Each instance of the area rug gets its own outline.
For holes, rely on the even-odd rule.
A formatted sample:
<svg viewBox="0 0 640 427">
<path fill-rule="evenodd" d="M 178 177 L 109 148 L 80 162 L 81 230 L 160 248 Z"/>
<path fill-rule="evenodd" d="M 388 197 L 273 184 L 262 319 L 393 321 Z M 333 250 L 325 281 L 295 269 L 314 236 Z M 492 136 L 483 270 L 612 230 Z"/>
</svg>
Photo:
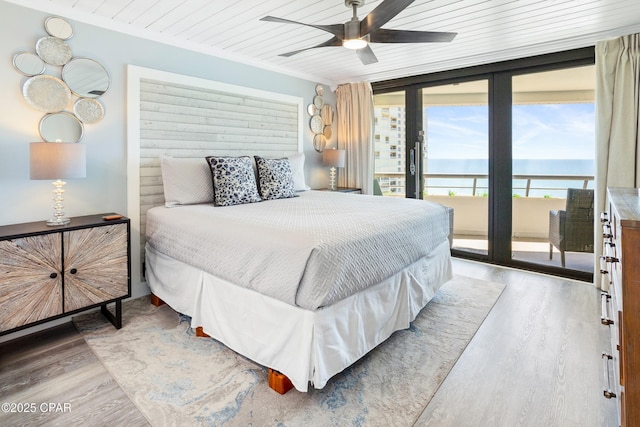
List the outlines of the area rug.
<svg viewBox="0 0 640 427">
<path fill-rule="evenodd" d="M 456 276 L 439 290 L 433 300 L 423 309 L 409 329 L 395 332 L 391 337 L 349 368 L 337 375 L 322 389 L 303 393 L 293 390 L 282 396 L 267 387 L 267 369 L 237 354 L 211 338 L 197 338 L 189 326 L 189 318 L 177 313 L 167 306 L 153 307 L 145 297 L 125 302 L 123 306 L 123 327 L 118 331 L 98 313 L 90 313 L 74 318 L 74 323 L 89 345 L 122 388 L 153 426 L 197 425 L 218 426 L 411 426 L 420 415 L 503 291 L 504 285 L 462 276 Z"/>
</svg>

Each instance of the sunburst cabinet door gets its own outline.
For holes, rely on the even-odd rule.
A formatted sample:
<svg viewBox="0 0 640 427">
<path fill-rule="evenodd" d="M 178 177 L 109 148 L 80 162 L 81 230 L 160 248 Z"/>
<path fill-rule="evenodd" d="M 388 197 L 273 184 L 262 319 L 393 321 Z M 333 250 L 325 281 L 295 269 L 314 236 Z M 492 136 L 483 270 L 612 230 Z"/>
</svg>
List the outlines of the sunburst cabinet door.
<svg viewBox="0 0 640 427">
<path fill-rule="evenodd" d="M 128 237 L 126 224 L 115 224 L 70 231 L 64 233 L 64 269 L 65 273 L 64 292 L 64 310 L 67 312 L 128 295 Z"/>
<path fill-rule="evenodd" d="M 62 274 L 61 251 L 62 247 L 60 232 L 0 241 L 0 332 L 61 314 L 63 310 L 62 299 Z"/>
</svg>

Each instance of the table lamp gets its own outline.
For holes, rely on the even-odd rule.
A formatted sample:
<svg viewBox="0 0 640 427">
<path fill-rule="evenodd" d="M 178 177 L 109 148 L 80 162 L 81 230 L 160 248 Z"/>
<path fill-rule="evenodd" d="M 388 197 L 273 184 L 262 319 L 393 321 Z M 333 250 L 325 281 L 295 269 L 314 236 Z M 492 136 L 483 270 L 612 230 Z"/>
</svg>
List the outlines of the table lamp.
<svg viewBox="0 0 640 427">
<path fill-rule="evenodd" d="M 326 167 L 330 167 L 330 179 L 329 190 L 334 191 L 337 189 L 336 184 L 336 168 L 341 168 L 345 166 L 345 150 L 339 149 L 332 149 L 328 150 L 323 150 L 323 165 Z"/>
<path fill-rule="evenodd" d="M 67 184 L 61 179 L 82 178 L 86 177 L 86 145 L 78 143 L 50 142 L 35 142 L 30 144 L 30 179 L 35 180 L 47 180 L 51 179 L 55 180 L 53 183 L 54 188 L 53 193 L 54 209 L 52 218 L 45 223 L 50 226 L 58 226 L 68 224 L 71 219 L 64 217 L 63 204 L 64 186 Z"/>
</svg>

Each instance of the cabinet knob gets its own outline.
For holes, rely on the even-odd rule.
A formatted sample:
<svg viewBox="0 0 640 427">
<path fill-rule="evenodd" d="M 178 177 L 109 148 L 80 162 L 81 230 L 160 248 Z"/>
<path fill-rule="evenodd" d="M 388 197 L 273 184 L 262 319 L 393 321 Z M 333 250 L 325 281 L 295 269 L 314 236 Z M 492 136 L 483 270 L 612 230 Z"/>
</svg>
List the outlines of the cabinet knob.
<svg viewBox="0 0 640 427">
<path fill-rule="evenodd" d="M 57 273 L 53 272 L 54 273 L 51 273 L 49 277 L 52 279 L 55 279 L 57 277 Z"/>
<path fill-rule="evenodd" d="M 77 273 L 77 269 L 76 268 L 72 268 L 70 271 L 71 274 L 75 274 Z"/>
</svg>

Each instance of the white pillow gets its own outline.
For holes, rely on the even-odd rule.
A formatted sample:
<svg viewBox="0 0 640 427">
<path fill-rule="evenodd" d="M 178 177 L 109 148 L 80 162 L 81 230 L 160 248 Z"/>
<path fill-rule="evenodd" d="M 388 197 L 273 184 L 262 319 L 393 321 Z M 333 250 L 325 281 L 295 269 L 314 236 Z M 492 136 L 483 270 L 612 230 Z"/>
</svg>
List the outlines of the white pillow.
<svg viewBox="0 0 640 427">
<path fill-rule="evenodd" d="M 306 185 L 305 179 L 304 168 L 305 157 L 304 153 L 298 153 L 287 156 L 289 160 L 291 167 L 294 186 L 294 191 L 303 191 L 310 190 L 310 187 Z"/>
<path fill-rule="evenodd" d="M 205 158 L 175 158 L 163 155 L 160 159 L 165 201 L 165 207 L 172 207 L 182 205 L 205 203 L 213 203 L 213 187 L 210 168 Z"/>
</svg>

